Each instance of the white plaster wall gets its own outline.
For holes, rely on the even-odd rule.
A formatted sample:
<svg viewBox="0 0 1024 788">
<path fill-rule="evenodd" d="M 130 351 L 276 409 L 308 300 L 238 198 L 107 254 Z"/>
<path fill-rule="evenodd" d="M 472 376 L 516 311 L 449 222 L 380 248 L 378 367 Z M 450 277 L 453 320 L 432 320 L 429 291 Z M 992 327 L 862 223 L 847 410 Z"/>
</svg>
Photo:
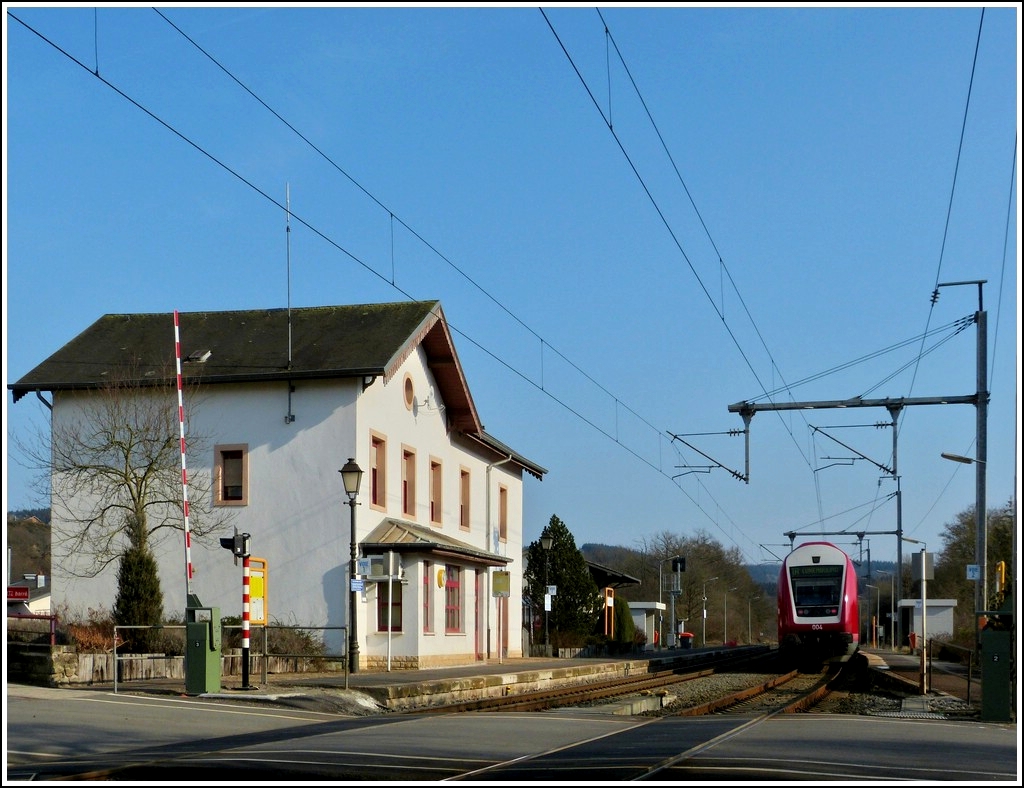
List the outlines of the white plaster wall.
<svg viewBox="0 0 1024 788">
<path fill-rule="evenodd" d="M 522 541 L 522 476 L 517 467 L 507 463 L 486 469 L 500 458 L 483 456 L 474 443 L 449 435 L 445 412 L 435 380 L 426 365 L 422 348 L 416 349 L 386 384 L 379 378 L 361 395 L 357 420 L 358 462 L 364 470 L 369 468 L 370 432 L 383 435 L 387 442 L 386 510 L 382 511 L 363 504 L 357 508 L 360 539 L 387 517 L 409 520 L 479 549 L 505 556 L 520 554 Z M 473 657 L 477 644 L 477 628 L 485 656 L 490 642 L 492 656 L 497 656 L 497 608 L 486 576 L 479 601 L 476 595 L 475 566 L 449 559 L 463 568 L 463 633 L 444 634 L 444 590 L 430 585 L 434 632 L 424 636 L 422 624 L 424 587 L 422 557 L 406 558 L 407 583 L 403 592 L 403 635 L 391 634 L 392 657 L 427 651 L 442 658 Z M 412 518 L 402 513 L 401 470 L 403 445 L 416 451 L 416 510 Z M 360 614 L 360 630 L 371 621 L 367 645 L 376 656 L 386 655 L 387 634 L 376 632 L 376 589 L 366 593 L 365 615 Z M 442 522 L 439 528 L 430 522 L 430 458 L 442 461 Z M 459 527 L 460 468 L 470 469 L 470 530 Z M 521 605 L 517 597 L 509 606 L 509 652 L 521 652 Z M 508 540 L 498 541 L 498 484 L 508 488 Z M 509 563 L 513 590 L 521 587 L 521 561 Z M 413 408 L 406 407 L 404 385 L 406 374 L 412 378 L 414 394 Z"/>
<path fill-rule="evenodd" d="M 247 444 L 249 505 L 217 508 L 231 513 L 231 524 L 209 539 L 191 538 L 190 556 L 193 572 L 191 590 L 205 606 L 220 607 L 222 616 L 242 615 L 242 568 L 219 543 L 219 536 L 231 536 L 234 528 L 251 534 L 252 555 L 268 560 L 268 611 L 271 619 L 282 623 L 340 627 L 346 621 L 339 562 L 349 556 L 348 510 L 338 470 L 354 452 L 355 382 L 299 382 L 291 397 L 295 422 L 285 423 L 288 391 L 285 384 L 208 386 L 191 406 L 190 431 L 210 437 L 204 452 L 190 452 L 186 433 L 186 468 L 189 479 L 212 474 L 215 444 Z M 156 539 L 152 544 L 165 597 L 164 616 L 183 615 L 186 604 L 186 552 L 183 534 L 179 530 Z M 112 608 L 116 592 L 116 562 L 95 579 L 73 578 L 55 562 L 52 574 L 55 603 L 66 602 L 73 610 Z M 74 400 L 55 397 L 54 420 L 75 418 L 79 410 Z M 189 492 L 191 521 L 199 510 L 211 510 L 212 501 Z M 55 533 L 65 526 L 54 518 Z"/>
<path fill-rule="evenodd" d="M 955 599 L 936 598 L 927 600 L 927 634 L 929 638 L 944 635 L 952 635 L 954 626 L 954 610 L 957 603 Z M 913 624 L 912 631 L 920 635 L 922 631 L 922 619 L 920 605 L 920 600 L 900 600 L 900 607 L 910 607 L 913 611 Z"/>
<path fill-rule="evenodd" d="M 485 457 L 475 443 L 450 436 L 437 388 L 420 349 L 415 350 L 386 385 L 380 377 L 363 391 L 361 381 L 297 381 L 290 402 L 295 421 L 287 423 L 288 391 L 285 383 L 208 386 L 191 404 L 190 430 L 209 437 L 204 452 L 190 452 L 186 433 L 186 467 L 190 480 L 212 474 L 215 444 L 248 445 L 248 505 L 216 509 L 231 512 L 231 522 L 208 540 L 193 536 L 190 553 L 193 576 L 190 588 L 204 606 L 219 607 L 222 616 L 242 616 L 242 567 L 218 541 L 236 530 L 251 535 L 252 556 L 267 560 L 267 612 L 270 623 L 317 627 L 341 627 L 347 623 L 351 512 L 338 471 L 351 456 L 367 472 L 371 430 L 387 438 L 387 498 L 385 511 L 369 507 L 369 479 L 365 472 L 356 510 L 357 540 L 361 540 L 386 517 L 409 519 L 431 528 L 429 514 L 429 464 L 431 457 L 441 459 L 443 472 L 443 519 L 440 532 L 481 550 L 517 558 L 508 564 L 513 591 L 522 587 L 522 471 L 490 454 Z M 390 645 L 393 657 L 430 653 L 453 662 L 474 657 L 479 641 L 485 656 L 498 657 L 498 617 L 487 570 L 478 602 L 475 566 L 463 562 L 463 633 L 444 633 L 444 590 L 431 586 L 435 633 L 424 636 L 422 559 L 413 559 L 406 567 L 401 635 L 393 632 Z M 116 592 L 116 562 L 94 579 L 76 577 L 55 561 L 52 572 L 53 601 L 82 616 L 90 609 L 112 609 Z M 183 533 L 176 531 L 153 541 L 165 597 L 165 617 L 183 616 L 186 603 L 186 559 Z M 368 584 L 358 601 L 357 619 L 362 655 L 388 656 L 387 633 L 378 633 L 375 584 Z M 403 444 L 416 450 L 416 512 L 412 519 L 402 514 L 400 481 Z M 522 607 L 518 594 L 508 599 L 508 656 L 521 655 Z M 459 528 L 460 470 L 471 469 L 470 530 Z M 78 417 L 77 398 L 55 395 L 53 415 L 54 423 Z M 508 541 L 498 539 L 498 485 L 508 488 Z M 343 633 L 339 630 L 327 634 L 329 654 L 344 652 Z M 413 379 L 416 400 L 413 409 L 406 408 L 403 383 L 407 372 Z M 189 494 L 191 512 L 211 510 L 212 500 Z M 63 528 L 54 511 L 54 534 Z"/>
</svg>

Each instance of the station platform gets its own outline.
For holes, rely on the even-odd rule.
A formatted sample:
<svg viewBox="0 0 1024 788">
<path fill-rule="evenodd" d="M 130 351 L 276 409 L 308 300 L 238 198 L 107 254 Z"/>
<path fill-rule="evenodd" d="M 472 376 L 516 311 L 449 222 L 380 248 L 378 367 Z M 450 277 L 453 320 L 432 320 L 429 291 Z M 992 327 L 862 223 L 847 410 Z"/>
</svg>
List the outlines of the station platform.
<svg viewBox="0 0 1024 788">
<path fill-rule="evenodd" d="M 687 662 L 699 654 L 706 655 L 714 649 L 700 650 L 668 650 L 665 656 L 577 658 L 520 658 L 484 661 L 460 666 L 426 669 L 382 671 L 364 671 L 348 674 L 292 674 L 268 677 L 268 685 L 262 692 L 339 692 L 347 690 L 366 694 L 387 710 L 403 710 L 455 703 L 581 684 L 662 670 Z M 236 677 L 228 677 L 222 683 L 229 688 Z"/>
<path fill-rule="evenodd" d="M 712 647 L 695 649 L 668 649 L 621 657 L 554 658 L 536 657 L 494 659 L 451 667 L 390 670 L 363 670 L 346 676 L 344 672 L 270 674 L 265 678 L 258 673 L 249 676 L 249 686 L 243 686 L 241 675 L 222 675 L 218 692 L 201 692 L 201 698 L 287 702 L 300 707 L 373 712 L 408 710 L 581 684 L 681 667 L 701 657 L 727 651 L 734 654 L 743 648 Z M 909 713 L 928 713 L 930 693 L 917 695 L 917 655 L 862 649 L 870 668 L 904 697 L 904 710 Z M 115 692 L 187 695 L 183 679 L 158 679 L 122 682 L 118 686 L 93 684 L 80 689 L 111 689 Z"/>
</svg>

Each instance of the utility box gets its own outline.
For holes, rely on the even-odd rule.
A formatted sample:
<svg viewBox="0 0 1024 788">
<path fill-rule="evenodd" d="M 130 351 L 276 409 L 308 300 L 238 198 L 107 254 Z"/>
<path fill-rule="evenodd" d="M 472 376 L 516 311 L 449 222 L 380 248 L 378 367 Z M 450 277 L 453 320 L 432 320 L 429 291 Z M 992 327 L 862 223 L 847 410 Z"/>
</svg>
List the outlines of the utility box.
<svg viewBox="0 0 1024 788">
<path fill-rule="evenodd" d="M 1013 698 L 1012 683 L 1013 656 L 1012 649 L 1012 631 L 1004 629 L 983 629 L 980 634 L 982 670 L 982 692 L 981 719 L 985 721 L 1012 722 L 1012 702 Z"/>
<path fill-rule="evenodd" d="M 186 608 L 186 645 L 184 658 L 186 694 L 193 695 L 219 692 L 221 688 L 221 632 L 220 609 L 216 607 L 203 607 L 198 604 L 199 600 L 195 595 L 189 595 L 190 606 Z"/>
</svg>

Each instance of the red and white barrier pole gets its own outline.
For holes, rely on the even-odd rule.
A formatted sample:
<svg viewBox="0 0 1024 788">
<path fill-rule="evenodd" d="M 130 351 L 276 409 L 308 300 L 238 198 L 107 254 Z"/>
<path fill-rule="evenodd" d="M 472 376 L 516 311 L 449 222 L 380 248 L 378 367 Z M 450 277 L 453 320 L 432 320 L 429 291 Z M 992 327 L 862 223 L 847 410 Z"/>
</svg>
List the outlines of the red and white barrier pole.
<svg viewBox="0 0 1024 788">
<path fill-rule="evenodd" d="M 249 680 L 250 618 L 250 556 L 246 553 L 243 557 L 243 575 L 242 636 L 242 689 L 250 689 Z"/>
<path fill-rule="evenodd" d="M 181 365 L 181 350 L 179 328 L 179 315 L 176 309 L 174 315 L 175 346 L 177 381 L 179 429 L 183 502 L 184 534 L 186 572 L 186 608 L 191 605 L 191 583 L 193 574 L 190 554 L 191 540 L 189 521 L 189 508 L 186 461 L 186 452 Z"/>
</svg>

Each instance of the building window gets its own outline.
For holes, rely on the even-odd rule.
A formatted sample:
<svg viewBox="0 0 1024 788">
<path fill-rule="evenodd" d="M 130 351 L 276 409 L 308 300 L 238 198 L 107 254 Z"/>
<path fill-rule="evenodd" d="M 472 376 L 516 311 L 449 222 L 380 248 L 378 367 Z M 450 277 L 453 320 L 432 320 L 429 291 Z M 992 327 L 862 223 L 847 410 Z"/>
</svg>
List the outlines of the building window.
<svg viewBox="0 0 1024 788">
<path fill-rule="evenodd" d="M 377 632 L 388 632 L 388 614 L 390 601 L 391 625 L 390 632 L 402 632 L 402 585 L 400 580 L 377 582 Z M 390 599 L 389 596 L 389 584 L 390 586 Z"/>
<path fill-rule="evenodd" d="M 231 506 L 245 506 L 248 502 L 248 448 L 245 444 L 217 445 L 214 450 L 215 498 L 214 505 Z"/>
<path fill-rule="evenodd" d="M 430 464 L 430 520 L 432 524 L 442 525 L 442 466 L 439 460 L 431 459 Z"/>
<path fill-rule="evenodd" d="M 460 497 L 459 520 L 460 528 L 468 531 L 470 528 L 470 474 L 468 470 L 464 468 L 460 470 Z"/>
<path fill-rule="evenodd" d="M 508 536 L 508 488 L 503 486 L 499 486 L 498 497 L 498 502 L 499 510 L 498 514 L 499 528 L 499 540 L 506 543 Z"/>
<path fill-rule="evenodd" d="M 416 503 L 415 471 L 416 465 L 416 453 L 411 449 L 403 447 L 402 458 L 402 511 L 405 516 L 415 519 Z"/>
<path fill-rule="evenodd" d="M 433 633 L 432 600 L 433 602 L 433 564 L 429 561 L 424 561 L 423 586 L 423 616 L 422 621 L 424 633 Z"/>
<path fill-rule="evenodd" d="M 405 405 L 408 410 L 413 410 L 415 402 L 415 394 L 413 381 L 408 372 L 405 376 L 403 384 L 403 392 Z"/>
<path fill-rule="evenodd" d="M 462 627 L 461 571 L 458 566 L 446 565 L 445 570 L 445 633 L 462 633 Z"/>
<path fill-rule="evenodd" d="M 370 445 L 370 467 L 369 471 L 370 497 L 370 506 L 383 510 L 386 508 L 386 441 L 383 436 L 371 432 Z"/>
</svg>

